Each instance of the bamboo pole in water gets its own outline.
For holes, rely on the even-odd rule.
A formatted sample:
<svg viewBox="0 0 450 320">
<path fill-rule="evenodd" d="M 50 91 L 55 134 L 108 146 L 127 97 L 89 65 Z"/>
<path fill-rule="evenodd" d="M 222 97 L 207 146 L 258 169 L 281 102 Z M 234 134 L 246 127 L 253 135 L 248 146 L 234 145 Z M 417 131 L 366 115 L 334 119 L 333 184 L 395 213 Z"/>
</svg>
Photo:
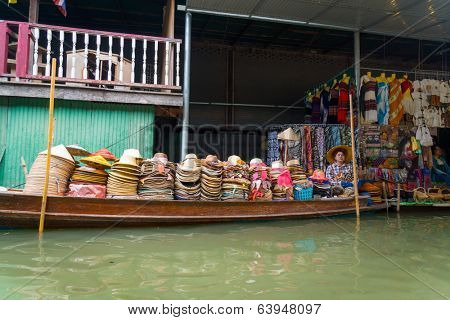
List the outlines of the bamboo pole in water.
<svg viewBox="0 0 450 320">
<path fill-rule="evenodd" d="M 54 115 L 53 117 L 54 109 L 54 95 L 55 89 L 56 67 L 56 60 L 57 59 L 53 58 L 51 68 L 51 84 L 50 89 L 49 112 L 48 137 L 47 142 L 47 149 L 46 168 L 44 186 L 42 198 L 42 202 L 40 216 L 39 230 L 39 234 L 42 234 L 44 230 L 45 213 L 46 209 L 48 192 L 49 177 L 49 173 L 51 160 L 51 154 L 53 131 L 53 125 Z"/>
<path fill-rule="evenodd" d="M 401 201 L 400 192 L 400 183 L 398 183 L 397 186 L 397 204 L 396 211 L 399 212 L 400 210 L 400 199 Z"/>
<path fill-rule="evenodd" d="M 358 185 L 357 166 L 355 150 L 355 139 L 354 132 L 353 109 L 352 96 L 350 93 L 349 97 L 350 103 L 350 125 L 352 156 L 353 177 L 354 191 L 355 200 L 356 214 L 358 220 L 360 216 L 359 198 Z"/>
</svg>

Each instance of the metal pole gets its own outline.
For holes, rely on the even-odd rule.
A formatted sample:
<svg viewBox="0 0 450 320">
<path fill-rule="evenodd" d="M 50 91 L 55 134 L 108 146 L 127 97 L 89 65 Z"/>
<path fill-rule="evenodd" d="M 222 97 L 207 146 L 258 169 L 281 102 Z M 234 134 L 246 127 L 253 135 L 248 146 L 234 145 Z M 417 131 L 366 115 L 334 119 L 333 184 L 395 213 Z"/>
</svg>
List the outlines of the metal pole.
<svg viewBox="0 0 450 320">
<path fill-rule="evenodd" d="M 183 160 L 185 156 L 188 152 L 188 140 L 189 118 L 190 89 L 190 71 L 191 49 L 191 31 L 192 15 L 190 12 L 186 12 L 185 17 L 185 29 L 184 52 L 184 58 L 183 93 L 183 117 L 182 128 L 181 151 L 181 160 Z"/>
</svg>

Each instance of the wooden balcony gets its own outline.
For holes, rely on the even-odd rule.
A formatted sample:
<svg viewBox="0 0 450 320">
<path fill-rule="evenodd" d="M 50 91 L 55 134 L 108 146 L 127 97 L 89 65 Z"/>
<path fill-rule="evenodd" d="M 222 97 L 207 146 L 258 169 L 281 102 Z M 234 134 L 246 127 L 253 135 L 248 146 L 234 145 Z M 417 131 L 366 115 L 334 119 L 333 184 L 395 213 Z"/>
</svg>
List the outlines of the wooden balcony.
<svg viewBox="0 0 450 320">
<path fill-rule="evenodd" d="M 56 97 L 63 99 L 141 104 L 149 104 L 178 107 L 182 106 L 182 88 L 180 82 L 180 58 L 181 40 L 130 34 L 105 32 L 101 31 L 8 21 L 0 21 L 0 95 L 7 96 L 48 97 L 47 89 L 50 78 L 50 63 L 52 58 L 57 58 L 57 88 Z"/>
</svg>

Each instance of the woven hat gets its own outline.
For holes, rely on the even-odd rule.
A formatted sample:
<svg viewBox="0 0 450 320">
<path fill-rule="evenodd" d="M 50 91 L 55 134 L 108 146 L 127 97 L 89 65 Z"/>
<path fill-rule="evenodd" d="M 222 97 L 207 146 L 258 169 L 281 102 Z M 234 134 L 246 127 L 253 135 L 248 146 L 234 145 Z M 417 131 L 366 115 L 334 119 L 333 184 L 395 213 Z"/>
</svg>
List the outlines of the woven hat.
<svg viewBox="0 0 450 320">
<path fill-rule="evenodd" d="M 142 159 L 142 155 L 141 155 L 139 150 L 137 149 L 127 149 L 123 152 L 123 156 L 127 156 L 132 157 L 136 159 Z"/>
<path fill-rule="evenodd" d="M 344 153 L 345 157 L 345 163 L 350 163 L 352 158 L 352 151 L 351 147 L 344 145 L 340 145 L 332 148 L 328 151 L 326 157 L 327 157 L 327 161 L 331 164 L 335 162 L 335 160 L 334 158 L 336 153 L 340 151 L 341 151 Z"/>
<path fill-rule="evenodd" d="M 299 135 L 295 133 L 293 129 L 290 126 L 289 128 L 278 134 L 277 137 L 278 140 L 297 141 L 301 139 L 300 138 Z"/>
<path fill-rule="evenodd" d="M 66 148 L 71 155 L 74 156 L 81 156 L 86 157 L 90 155 L 90 151 L 89 153 L 87 150 L 80 146 L 76 144 L 72 145 L 66 146 Z"/>
<path fill-rule="evenodd" d="M 80 159 L 80 161 L 90 167 L 102 170 L 106 169 L 111 167 L 111 164 L 106 161 L 103 157 L 99 155 L 94 155 L 96 156 L 91 156 Z"/>
<path fill-rule="evenodd" d="M 229 156 L 227 162 L 228 162 L 233 165 L 243 165 L 245 163 L 240 157 L 236 155 L 231 155 L 233 156 Z"/>
<path fill-rule="evenodd" d="M 112 161 L 116 161 L 117 159 L 118 158 L 107 149 L 106 148 L 102 148 L 95 152 L 96 153 L 90 154 L 93 156 L 97 155 L 101 155 L 104 159 Z"/>
<path fill-rule="evenodd" d="M 190 158 L 189 160 L 189 158 L 185 160 L 177 167 L 181 170 L 184 171 L 193 171 L 201 169 L 197 166 L 197 161 L 194 159 Z"/>
<path fill-rule="evenodd" d="M 311 177 L 310 175 L 310 179 L 313 181 L 315 181 L 322 182 L 330 180 L 325 176 L 325 172 L 323 170 L 317 169 L 317 171 L 316 169 Z"/>
<path fill-rule="evenodd" d="M 191 159 L 198 159 L 197 155 L 193 154 L 188 154 L 186 155 L 184 160 Z"/>
<path fill-rule="evenodd" d="M 273 161 L 271 166 L 273 170 L 274 169 L 279 169 L 284 167 L 283 162 L 278 160 L 277 161 Z"/>
<path fill-rule="evenodd" d="M 286 164 L 288 167 L 293 166 L 299 166 L 300 164 L 299 160 L 297 159 L 291 159 L 293 160 L 289 160 Z"/>
<path fill-rule="evenodd" d="M 118 164 L 122 165 L 129 166 L 137 167 L 136 157 L 128 155 L 124 153 L 118 162 L 115 163 L 115 165 Z"/>
<path fill-rule="evenodd" d="M 250 162 L 250 167 L 259 166 L 264 166 L 264 162 L 259 158 L 253 158 Z"/>
<path fill-rule="evenodd" d="M 64 159 L 74 164 L 75 164 L 75 161 L 72 156 L 69 152 L 64 145 L 61 144 L 51 148 L 51 156 L 53 156 Z M 47 154 L 47 150 L 38 153 L 42 155 Z"/>
</svg>

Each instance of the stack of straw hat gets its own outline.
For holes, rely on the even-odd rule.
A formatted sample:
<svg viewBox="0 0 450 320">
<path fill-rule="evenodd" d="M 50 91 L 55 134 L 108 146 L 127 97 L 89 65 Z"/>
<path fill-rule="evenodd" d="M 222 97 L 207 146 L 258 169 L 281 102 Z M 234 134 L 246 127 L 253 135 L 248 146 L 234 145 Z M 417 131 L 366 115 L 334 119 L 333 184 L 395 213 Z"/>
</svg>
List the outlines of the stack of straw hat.
<svg viewBox="0 0 450 320">
<path fill-rule="evenodd" d="M 184 161 L 177 165 L 176 171 L 175 188 L 175 198 L 178 200 L 199 200 L 201 192 L 201 185 L 200 180 L 201 168 L 200 163 L 195 154 L 189 154 L 185 157 Z"/>
<path fill-rule="evenodd" d="M 361 187 L 359 189 L 360 191 L 367 192 L 369 193 L 371 198 L 374 203 L 380 203 L 382 202 L 381 189 L 374 185 L 366 182 L 367 183 L 363 183 Z"/>
<path fill-rule="evenodd" d="M 293 199 L 293 193 L 292 186 L 285 185 L 280 183 L 279 179 L 281 175 L 286 176 L 290 181 L 290 176 L 289 172 L 286 168 L 281 161 L 273 161 L 270 174 L 271 178 L 272 190 L 272 198 L 274 201 L 291 200 Z"/>
<path fill-rule="evenodd" d="M 144 160 L 141 165 L 141 173 L 138 188 L 138 193 L 141 198 L 152 200 L 174 200 L 174 194 L 175 168 L 173 163 L 168 161 L 167 155 L 163 153 L 156 153 L 153 158 Z"/>
<path fill-rule="evenodd" d="M 134 149 L 125 150 L 119 161 L 113 164 L 109 174 L 107 185 L 107 193 L 108 197 L 135 197 L 137 194 L 137 187 L 141 171 L 138 165 L 138 161 L 142 158 L 138 150 Z"/>
<path fill-rule="evenodd" d="M 85 164 L 85 166 L 77 167 L 74 172 L 71 179 L 74 182 L 90 184 L 95 184 L 106 185 L 108 177 L 108 173 L 104 170 L 112 167 L 102 156 L 98 155 L 96 156 L 89 156 L 81 159 L 80 161 Z"/>
<path fill-rule="evenodd" d="M 109 161 L 116 161 L 118 160 L 116 156 L 110 152 L 107 148 L 103 148 L 98 150 L 92 154 L 90 155 L 94 156 L 99 155 L 103 157 L 105 159 Z M 135 150 L 134 148 L 133 150 Z"/>
<path fill-rule="evenodd" d="M 304 170 L 300 165 L 299 160 L 295 159 L 293 160 L 289 160 L 287 163 L 287 167 L 290 173 L 292 181 L 294 185 L 301 184 L 307 182 L 307 178 L 306 174 Z"/>
<path fill-rule="evenodd" d="M 249 200 L 256 201 L 268 201 L 272 200 L 272 196 L 270 176 L 270 170 L 262 160 L 258 158 L 255 158 L 250 161 L 250 167 L 249 171 L 251 182 Z"/>
<path fill-rule="evenodd" d="M 204 201 L 220 201 L 221 197 L 222 179 L 222 171 L 223 167 L 222 163 L 218 160 L 217 156 L 212 155 L 208 155 L 206 158 L 201 160 L 201 194 L 200 199 Z"/>
<path fill-rule="evenodd" d="M 61 144 L 52 148 L 50 154 L 51 154 L 49 176 L 48 195 L 64 195 L 67 188 L 68 181 L 75 167 L 75 161 L 64 145 Z M 27 175 L 24 193 L 37 194 L 42 194 L 44 186 L 46 172 L 47 150 L 45 150 L 38 155 L 32 166 L 28 175 Z"/>
<path fill-rule="evenodd" d="M 222 200 L 227 201 L 248 200 L 250 183 L 249 176 L 249 169 L 247 165 L 239 156 L 234 155 L 229 157 L 226 163 L 225 163 L 222 175 Z"/>
</svg>

